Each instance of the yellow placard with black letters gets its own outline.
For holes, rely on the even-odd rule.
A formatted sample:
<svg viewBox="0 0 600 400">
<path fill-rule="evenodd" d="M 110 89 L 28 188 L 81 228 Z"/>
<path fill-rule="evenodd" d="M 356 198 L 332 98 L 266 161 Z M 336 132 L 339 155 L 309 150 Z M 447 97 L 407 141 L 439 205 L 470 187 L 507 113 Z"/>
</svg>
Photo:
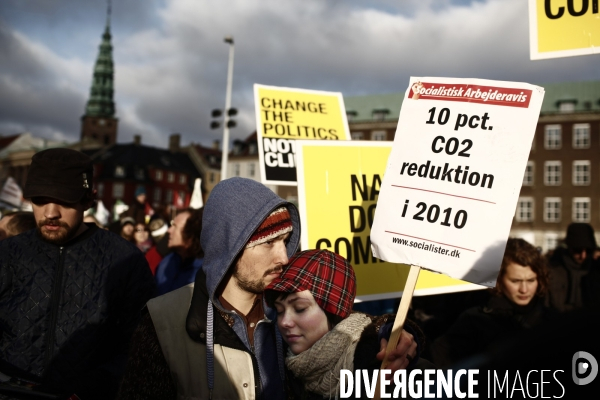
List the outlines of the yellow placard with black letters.
<svg viewBox="0 0 600 400">
<path fill-rule="evenodd" d="M 317 141 L 298 141 L 297 148 L 298 196 L 302 225 L 302 249 L 322 248 L 331 250 L 347 258 L 354 268 L 357 276 L 357 298 L 363 301 L 398 297 L 402 294 L 397 290 L 404 287 L 410 266 L 402 264 L 392 264 L 375 258 L 372 254 L 370 244 L 370 227 L 372 223 L 381 183 L 392 146 L 392 142 L 350 141 L 331 142 Z M 424 270 L 420 274 L 414 295 L 424 295 L 480 289 L 484 287 L 451 278 L 445 275 Z"/>
<path fill-rule="evenodd" d="M 266 184 L 285 185 L 296 186 L 296 172 L 295 141 L 300 140 L 335 140 L 350 140 L 348 126 L 342 94 L 338 92 L 329 92 L 268 86 L 255 84 L 254 88 L 261 181 Z"/>
<path fill-rule="evenodd" d="M 529 0 L 530 42 L 530 58 L 533 60 L 593 54 L 600 54 L 600 23 L 599 0 Z"/>
</svg>

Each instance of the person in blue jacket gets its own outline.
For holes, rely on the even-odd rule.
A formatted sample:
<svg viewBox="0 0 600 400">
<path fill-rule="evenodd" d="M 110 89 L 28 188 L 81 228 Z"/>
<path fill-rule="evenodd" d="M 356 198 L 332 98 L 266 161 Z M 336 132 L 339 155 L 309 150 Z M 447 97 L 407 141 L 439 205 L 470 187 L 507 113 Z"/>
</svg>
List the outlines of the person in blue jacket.
<svg viewBox="0 0 600 400">
<path fill-rule="evenodd" d="M 203 265 L 204 252 L 200 243 L 200 234 L 202 227 L 203 208 L 199 209 L 189 209 L 180 210 L 172 222 L 168 231 L 169 235 L 168 247 L 171 251 L 160 263 L 157 268 L 155 277 L 157 286 L 157 294 L 162 295 L 191 283 L 195 281 L 196 273 Z"/>
</svg>

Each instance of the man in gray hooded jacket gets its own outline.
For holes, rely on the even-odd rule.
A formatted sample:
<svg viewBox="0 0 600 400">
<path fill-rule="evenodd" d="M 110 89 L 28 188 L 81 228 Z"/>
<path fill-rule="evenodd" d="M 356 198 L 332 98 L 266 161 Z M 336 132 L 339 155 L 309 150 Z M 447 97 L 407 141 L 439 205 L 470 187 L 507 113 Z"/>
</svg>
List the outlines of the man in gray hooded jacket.
<svg viewBox="0 0 600 400">
<path fill-rule="evenodd" d="M 148 311 L 134 335 L 130 359 L 120 392 L 120 399 L 251 399 L 285 399 L 283 353 L 282 340 L 275 326 L 276 314 L 263 299 L 263 290 L 281 271 L 298 248 L 300 235 L 300 223 L 296 206 L 282 199 L 262 184 L 248 179 L 232 178 L 221 182 L 214 188 L 205 206 L 201 243 L 205 253 L 204 263 L 194 283 L 148 302 Z M 411 335 L 404 338 L 402 346 L 413 349 Z"/>
<path fill-rule="evenodd" d="M 194 285 L 189 285 L 148 302 L 148 313 L 143 319 L 134 337 L 129 363 L 119 397 L 125 399 L 154 399 L 235 398 L 284 399 L 282 342 L 275 328 L 276 313 L 263 302 L 262 293 L 265 286 L 275 278 L 298 248 L 300 235 L 300 222 L 296 207 L 280 198 L 264 185 L 248 179 L 232 178 L 219 183 L 213 190 L 205 206 L 201 243 L 205 253 L 203 269 L 198 272 Z"/>
</svg>

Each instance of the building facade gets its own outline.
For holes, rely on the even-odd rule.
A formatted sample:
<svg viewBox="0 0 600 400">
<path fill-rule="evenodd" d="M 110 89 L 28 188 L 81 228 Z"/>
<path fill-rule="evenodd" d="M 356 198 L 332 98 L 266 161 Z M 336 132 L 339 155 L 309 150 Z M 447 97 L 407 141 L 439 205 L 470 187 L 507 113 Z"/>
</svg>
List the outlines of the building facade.
<svg viewBox="0 0 600 400">
<path fill-rule="evenodd" d="M 94 162 L 94 186 L 98 192 L 98 197 L 110 210 L 118 200 L 126 204 L 133 204 L 137 188 L 144 188 L 147 195 L 147 200 L 154 208 L 170 206 L 177 208 L 183 208 L 189 205 L 195 179 L 200 177 L 200 173 L 187 153 L 183 151 L 173 143 L 178 143 L 179 135 L 171 135 L 170 149 L 162 149 L 141 144 L 141 140 L 138 135 L 132 144 L 115 144 L 104 147 L 98 151 L 91 150 L 83 151 L 90 155 Z"/>
<path fill-rule="evenodd" d="M 257 132 L 254 132 L 244 140 L 235 140 L 233 143 L 233 147 L 228 157 L 228 166 L 227 170 L 228 178 L 233 177 L 241 177 L 250 179 L 261 182 L 260 168 L 258 154 Z M 265 185 L 281 196 L 278 192 L 279 185 Z"/>
</svg>

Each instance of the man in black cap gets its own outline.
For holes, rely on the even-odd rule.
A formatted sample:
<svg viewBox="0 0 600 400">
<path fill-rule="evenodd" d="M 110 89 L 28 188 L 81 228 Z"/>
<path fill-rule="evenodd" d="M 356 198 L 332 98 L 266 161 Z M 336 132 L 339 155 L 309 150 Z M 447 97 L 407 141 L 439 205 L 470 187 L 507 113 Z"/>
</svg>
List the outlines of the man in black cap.
<svg viewBox="0 0 600 400">
<path fill-rule="evenodd" d="M 36 390 L 60 394 L 58 398 L 110 399 L 115 397 L 123 370 L 130 338 L 139 318 L 139 312 L 155 291 L 153 278 L 143 254 L 132 244 L 109 232 L 83 222 L 84 211 L 94 204 L 95 192 L 92 188 L 93 168 L 92 160 L 81 152 L 64 148 L 41 151 L 33 156 L 23 196 L 31 200 L 37 228 L 0 242 L 0 372 L 16 381 L 32 381 Z M 0 393 L 8 388 L 0 386 Z"/>
<path fill-rule="evenodd" d="M 593 294 L 587 289 L 588 285 L 584 284 L 587 276 L 592 269 L 597 267 L 593 255 L 597 246 L 593 228 L 588 223 L 571 223 L 568 227 L 564 243 L 566 247 L 557 248 L 550 259 L 550 285 L 548 298 L 550 305 L 560 312 L 570 311 L 582 308 L 591 298 Z"/>
</svg>

